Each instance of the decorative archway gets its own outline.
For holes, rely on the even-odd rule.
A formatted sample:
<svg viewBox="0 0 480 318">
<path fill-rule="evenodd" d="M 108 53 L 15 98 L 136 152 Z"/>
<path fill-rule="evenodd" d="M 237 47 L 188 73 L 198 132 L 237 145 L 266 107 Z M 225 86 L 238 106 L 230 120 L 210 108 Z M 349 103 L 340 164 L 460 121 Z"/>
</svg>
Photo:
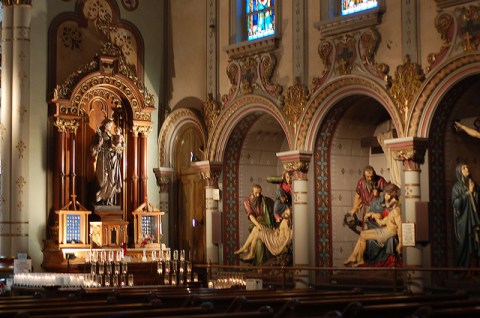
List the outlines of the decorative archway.
<svg viewBox="0 0 480 318">
<path fill-rule="evenodd" d="M 301 119 L 300 124 L 301 129 L 298 132 L 295 143 L 297 149 L 303 149 L 307 151 L 313 151 L 314 145 L 320 124 L 324 120 L 326 115 L 337 102 L 346 97 L 354 95 L 363 95 L 368 96 L 378 101 L 387 110 L 398 133 L 399 137 L 403 136 L 403 126 L 400 113 L 394 102 L 388 94 L 384 87 L 380 86 L 377 82 L 366 78 L 354 77 L 343 77 L 333 81 L 313 94 L 308 106 L 308 110 Z"/>
<path fill-rule="evenodd" d="M 173 163 L 174 145 L 175 139 L 178 133 L 186 126 L 190 125 L 200 133 L 200 137 L 205 145 L 207 138 L 207 136 L 205 128 L 198 116 L 191 110 L 186 108 L 179 108 L 181 109 L 176 109 L 170 113 L 163 124 L 158 137 L 159 158 L 159 167 L 172 167 Z"/>
<path fill-rule="evenodd" d="M 223 155 L 226 150 L 226 146 L 235 128 L 247 115 L 260 112 L 269 114 L 279 123 L 286 135 L 290 149 L 292 149 L 293 143 L 293 138 L 294 134 L 285 117 L 278 107 L 277 104 L 270 99 L 259 95 L 245 95 L 236 99 L 229 104 L 228 108 L 222 110 L 218 117 L 220 119 L 216 124 L 213 131 L 209 135 L 206 151 L 208 160 L 221 162 Z"/>
<path fill-rule="evenodd" d="M 428 79 L 424 84 L 415 102 L 415 106 L 408 123 L 407 127 L 409 136 L 428 137 L 434 114 L 441 100 L 450 88 L 463 79 L 480 73 L 480 54 L 475 54 L 471 55 L 465 55 L 447 62 L 443 67 L 439 66 L 434 73 Z"/>
</svg>

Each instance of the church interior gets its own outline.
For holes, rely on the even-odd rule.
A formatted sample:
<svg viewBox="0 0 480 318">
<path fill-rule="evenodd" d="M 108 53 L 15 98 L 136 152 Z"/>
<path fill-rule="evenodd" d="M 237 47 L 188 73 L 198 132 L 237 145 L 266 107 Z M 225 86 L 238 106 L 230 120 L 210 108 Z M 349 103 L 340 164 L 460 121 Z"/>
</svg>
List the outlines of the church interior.
<svg viewBox="0 0 480 318">
<path fill-rule="evenodd" d="M 456 0 L 284 0 L 1 0 L 0 200 L 0 283 L 7 298 L 0 297 L 0 310 L 13 315 L 23 310 L 33 317 L 45 314 L 36 302 L 39 289 L 47 305 L 77 288 L 78 316 L 109 316 L 92 301 L 115 296 L 111 313 L 139 316 L 168 315 L 171 308 L 183 308 L 177 315 L 237 317 L 303 317 L 314 311 L 323 317 L 376 317 L 398 308 L 398 317 L 419 317 L 421 307 L 429 310 L 423 317 L 479 315 L 480 245 L 480 117 L 477 91 L 480 87 L 480 27 L 480 1 Z M 147 294 L 156 299 L 155 309 L 135 308 Z M 16 296 L 31 297 L 31 303 L 6 310 Z"/>
</svg>

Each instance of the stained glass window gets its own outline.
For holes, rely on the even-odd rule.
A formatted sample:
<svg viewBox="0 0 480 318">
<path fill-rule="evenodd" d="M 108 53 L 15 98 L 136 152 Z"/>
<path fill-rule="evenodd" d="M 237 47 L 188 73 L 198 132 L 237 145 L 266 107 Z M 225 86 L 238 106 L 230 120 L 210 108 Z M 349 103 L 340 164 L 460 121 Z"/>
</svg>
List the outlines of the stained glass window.
<svg viewBox="0 0 480 318">
<path fill-rule="evenodd" d="M 246 0 L 246 20 L 247 24 L 248 36 L 247 40 L 253 40 L 276 34 L 275 33 L 275 19 L 274 0 Z"/>
<path fill-rule="evenodd" d="M 342 11 L 341 11 L 343 16 L 358 12 L 367 10 L 378 7 L 378 3 L 377 0 L 341 0 Z"/>
<path fill-rule="evenodd" d="M 69 243 L 78 243 L 80 242 L 81 224 L 81 219 L 80 215 L 74 214 L 70 214 L 66 216 L 66 242 Z"/>
</svg>

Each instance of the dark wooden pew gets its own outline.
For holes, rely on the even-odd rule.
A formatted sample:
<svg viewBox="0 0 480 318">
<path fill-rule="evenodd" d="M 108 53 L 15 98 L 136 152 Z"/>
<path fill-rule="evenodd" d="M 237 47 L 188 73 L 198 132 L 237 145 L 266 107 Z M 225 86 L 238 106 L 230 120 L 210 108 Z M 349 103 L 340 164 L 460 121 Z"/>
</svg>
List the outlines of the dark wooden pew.
<svg viewBox="0 0 480 318">
<path fill-rule="evenodd" d="M 443 299 L 439 300 L 435 300 L 422 302 L 407 302 L 387 304 L 383 304 L 361 305 L 355 317 L 360 318 L 366 317 L 370 318 L 381 317 L 385 317 L 385 313 L 389 313 L 389 318 L 402 317 L 406 317 L 416 311 L 420 308 L 425 307 L 431 308 L 432 312 L 434 310 L 461 308 L 480 306 L 480 299 L 468 299 L 452 300 L 446 301 Z"/>
<path fill-rule="evenodd" d="M 439 302 L 443 301 L 446 302 L 456 300 L 464 300 L 468 299 L 468 294 L 461 292 L 456 293 L 442 294 L 435 295 L 429 294 L 379 294 L 371 295 L 373 294 L 356 295 L 351 297 L 318 299 L 299 299 L 292 305 L 281 309 L 284 311 L 277 311 L 278 317 L 301 317 L 322 316 L 332 311 L 336 311 L 340 312 L 350 304 L 353 303 L 358 303 L 362 306 L 373 305 L 384 305 L 402 303 L 416 303 Z"/>
<path fill-rule="evenodd" d="M 112 316 L 139 317 L 169 315 L 175 315 L 178 313 L 187 315 L 198 314 L 213 312 L 213 308 L 212 304 L 199 306 L 183 308 L 178 307 L 166 308 L 159 308 L 154 304 L 135 303 L 121 304 L 84 304 L 80 305 L 74 304 L 69 305 L 64 303 L 64 306 L 54 307 L 45 306 L 38 308 L 12 309 L 6 310 L 1 313 L 2 317 L 15 317 L 21 314 L 25 317 L 105 317 Z"/>
<path fill-rule="evenodd" d="M 480 317 L 480 306 L 474 306 L 467 305 L 465 306 L 446 308 L 433 308 L 429 306 L 423 306 L 416 310 L 414 314 L 407 317 L 412 318 L 442 318 L 447 317 L 476 318 Z"/>
</svg>

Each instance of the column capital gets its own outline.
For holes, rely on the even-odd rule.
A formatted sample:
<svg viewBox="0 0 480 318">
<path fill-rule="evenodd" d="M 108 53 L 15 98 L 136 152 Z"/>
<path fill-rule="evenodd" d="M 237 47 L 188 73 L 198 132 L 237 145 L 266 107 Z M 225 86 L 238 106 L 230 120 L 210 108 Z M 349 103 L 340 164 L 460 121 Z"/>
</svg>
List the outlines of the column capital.
<svg viewBox="0 0 480 318">
<path fill-rule="evenodd" d="M 309 167 L 309 163 L 312 156 L 312 152 L 297 150 L 288 151 L 276 153 L 276 155 L 282 162 L 284 170 L 291 171 L 298 171 L 304 173 L 308 172 Z"/>
<path fill-rule="evenodd" d="M 67 132 L 71 132 L 76 133 L 77 130 L 80 124 L 78 118 L 63 118 L 57 117 L 57 118 L 54 123 L 54 125 L 58 130 L 59 132 L 63 132 L 63 133 Z"/>
<path fill-rule="evenodd" d="M 425 154 L 428 147 L 428 138 L 412 137 L 403 137 L 399 138 L 385 140 L 385 143 L 390 150 L 392 151 L 392 155 L 394 159 L 405 162 L 412 162 L 416 164 L 424 164 Z"/>
<path fill-rule="evenodd" d="M 135 123 L 134 121 L 134 124 L 132 128 L 132 133 L 137 134 L 144 136 L 148 135 L 152 130 L 153 129 L 152 126 L 151 127 L 149 123 Z"/>
<path fill-rule="evenodd" d="M 153 170 L 156 177 L 156 180 L 157 184 L 160 188 L 160 192 L 167 192 L 169 184 L 170 184 L 172 179 L 173 173 L 173 168 L 161 167 L 159 168 L 154 168 Z"/>
<path fill-rule="evenodd" d="M 221 172 L 222 164 L 219 162 L 210 161 L 206 160 L 207 161 L 197 161 L 191 163 L 191 167 L 197 171 L 201 174 L 202 178 L 205 182 L 206 186 L 218 186 L 218 178 Z"/>
</svg>

